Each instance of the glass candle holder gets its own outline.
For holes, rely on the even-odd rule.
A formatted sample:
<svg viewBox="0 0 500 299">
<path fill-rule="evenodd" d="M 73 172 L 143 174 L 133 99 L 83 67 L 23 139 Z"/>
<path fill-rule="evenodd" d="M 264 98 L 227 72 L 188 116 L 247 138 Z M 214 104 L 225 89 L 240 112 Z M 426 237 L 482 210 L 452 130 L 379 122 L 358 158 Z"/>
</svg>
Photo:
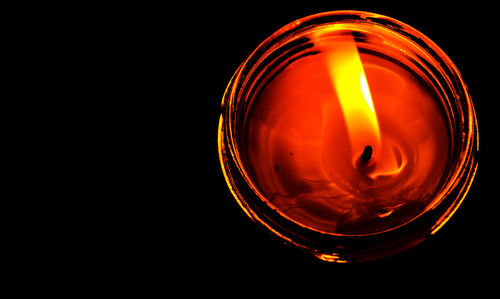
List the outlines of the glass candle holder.
<svg viewBox="0 0 500 299">
<path fill-rule="evenodd" d="M 240 66 L 231 79 L 223 97 L 218 136 L 218 148 L 222 169 L 231 193 L 246 214 L 281 239 L 329 262 L 354 262 L 372 260 L 392 255 L 415 246 L 437 231 L 453 214 L 464 199 L 471 184 L 477 167 L 478 133 L 474 108 L 468 91 L 457 68 L 442 50 L 426 36 L 404 23 L 378 14 L 354 11 L 335 11 L 305 17 L 285 26 L 263 41 Z"/>
</svg>

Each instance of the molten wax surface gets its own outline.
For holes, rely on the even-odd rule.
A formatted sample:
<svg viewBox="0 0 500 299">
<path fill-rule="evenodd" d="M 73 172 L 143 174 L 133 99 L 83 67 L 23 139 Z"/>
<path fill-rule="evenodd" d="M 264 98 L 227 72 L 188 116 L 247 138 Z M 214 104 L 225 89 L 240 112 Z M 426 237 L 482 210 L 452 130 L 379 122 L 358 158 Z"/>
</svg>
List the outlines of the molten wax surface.
<svg viewBox="0 0 500 299">
<path fill-rule="evenodd" d="M 251 179 L 265 201 L 286 217 L 302 225 L 321 232 L 356 235 L 380 232 L 404 224 L 417 216 L 430 204 L 447 164 L 449 146 L 448 129 L 442 113 L 429 89 L 404 68 L 393 62 L 372 54 L 360 53 L 361 59 L 380 128 L 380 143 L 374 151 L 378 152 L 377 158 L 367 164 L 353 164 L 353 152 L 341 106 L 328 67 L 328 54 L 323 51 L 295 61 L 289 65 L 267 85 L 253 102 L 245 123 L 245 155 Z"/>
</svg>

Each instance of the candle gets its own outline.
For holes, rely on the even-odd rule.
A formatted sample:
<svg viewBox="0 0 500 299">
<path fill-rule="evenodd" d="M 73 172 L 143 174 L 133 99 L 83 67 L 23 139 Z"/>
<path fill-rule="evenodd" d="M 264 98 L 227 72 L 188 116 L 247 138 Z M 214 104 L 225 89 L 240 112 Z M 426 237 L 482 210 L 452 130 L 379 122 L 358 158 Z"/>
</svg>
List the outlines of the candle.
<svg viewBox="0 0 500 299">
<path fill-rule="evenodd" d="M 320 14 L 299 20 L 283 28 L 263 43 L 239 69 L 230 83 L 223 104 L 227 114 L 220 117 L 219 148 L 224 173 L 234 196 L 248 215 L 285 240 L 310 251 L 323 260 L 340 262 L 372 259 L 392 254 L 413 246 L 443 225 L 462 201 L 474 175 L 476 164 L 473 157 L 477 147 L 477 126 L 470 98 L 456 68 L 438 47 L 416 30 L 398 21 L 374 14 L 350 11 Z M 379 236 L 387 236 L 384 242 Z"/>
<path fill-rule="evenodd" d="M 429 201 L 446 166 L 448 151 L 448 134 L 445 121 L 431 93 L 407 71 L 394 63 L 369 54 L 358 54 L 354 40 L 341 40 L 328 45 L 332 49 L 320 49 L 321 53 L 296 62 L 277 76 L 255 100 L 255 105 L 247 121 L 248 160 L 252 176 L 266 198 L 287 216 L 313 229 L 327 232 L 352 234 L 371 233 L 387 229 L 394 225 L 400 225 L 416 216 Z M 365 160 L 361 159 L 367 147 L 371 153 Z"/>
</svg>

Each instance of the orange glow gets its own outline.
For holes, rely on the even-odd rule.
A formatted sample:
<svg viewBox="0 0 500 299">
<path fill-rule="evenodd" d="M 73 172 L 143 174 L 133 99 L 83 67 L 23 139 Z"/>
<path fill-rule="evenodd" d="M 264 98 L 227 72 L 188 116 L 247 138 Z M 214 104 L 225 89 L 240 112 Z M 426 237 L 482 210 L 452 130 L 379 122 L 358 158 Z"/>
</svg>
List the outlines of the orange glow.
<svg viewBox="0 0 500 299">
<path fill-rule="evenodd" d="M 340 258 L 338 254 L 333 253 L 331 254 L 318 254 L 317 257 L 322 260 L 329 262 L 338 263 L 347 263 L 347 261 L 343 259 Z"/>
<path fill-rule="evenodd" d="M 298 247 L 304 247 L 304 246 L 295 242 L 291 239 L 283 235 L 261 220 L 259 216 L 254 212 L 242 201 L 243 197 L 242 196 L 237 189 L 232 187 L 233 184 L 229 184 L 229 189 L 233 196 L 236 200 L 239 205 L 248 217 L 253 220 L 261 223 L 268 229 L 283 239 L 293 244 Z M 222 115 L 219 119 L 218 134 L 217 138 L 219 153 L 219 160 L 222 166 L 222 170 L 225 180 L 232 183 L 233 179 L 230 174 L 224 167 L 226 157 L 225 156 L 226 152 L 223 140 L 223 119 Z"/>
<path fill-rule="evenodd" d="M 458 71 L 446 54 L 421 33 L 403 23 L 387 17 L 365 12 L 339 11 L 319 14 L 295 21 L 283 27 L 263 42 L 238 68 L 225 91 L 218 131 L 219 160 L 230 192 L 247 216 L 286 242 L 307 250 L 321 260 L 336 263 L 370 260 L 393 254 L 414 246 L 439 230 L 455 212 L 467 194 L 477 169 L 477 124 L 471 99 Z"/>
<path fill-rule="evenodd" d="M 347 127 L 354 163 L 358 160 L 366 146 L 371 146 L 373 149 L 372 160 L 376 161 L 380 151 L 380 131 L 378 121 L 368 84 L 360 57 L 353 37 L 349 35 L 336 43 L 334 48 L 326 54 L 327 65 L 331 79 L 339 100 Z"/>
<path fill-rule="evenodd" d="M 434 103 L 433 95 L 400 66 L 375 56 L 357 52 L 353 39 L 343 35 L 324 44 L 328 40 L 322 39 L 317 44 L 322 53 L 297 62 L 280 74 L 261 94 L 248 120 L 248 146 L 245 151 L 251 165 L 250 172 L 257 182 L 256 192 L 265 200 L 272 199 L 269 204 L 273 206 L 285 216 L 306 226 L 323 232 L 359 235 L 387 229 L 389 225 L 402 224 L 416 216 L 426 204 L 446 166 L 448 147 L 447 129 L 438 106 Z M 355 163 L 367 145 L 372 146 L 374 150 L 370 164 L 361 166 Z M 332 80 L 341 70 L 336 62 L 348 64 L 339 57 L 349 58 L 356 71 L 345 70 L 343 80 Z M 365 76 L 371 97 L 365 97 L 361 75 Z M 341 56 L 337 48 L 354 51 Z M 416 164 L 416 157 L 425 162 Z M 352 148 L 357 145 L 356 152 Z"/>
</svg>

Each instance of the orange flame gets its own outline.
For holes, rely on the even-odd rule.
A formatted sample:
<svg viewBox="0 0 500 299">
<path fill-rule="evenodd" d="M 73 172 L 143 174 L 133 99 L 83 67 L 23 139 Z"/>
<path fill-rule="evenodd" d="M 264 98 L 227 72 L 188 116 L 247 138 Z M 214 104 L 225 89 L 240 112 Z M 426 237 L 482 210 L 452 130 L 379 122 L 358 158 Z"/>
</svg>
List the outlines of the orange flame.
<svg viewBox="0 0 500 299">
<path fill-rule="evenodd" d="M 338 96 L 346 124 L 354 160 L 354 164 L 362 154 L 366 146 L 371 146 L 373 150 L 372 161 L 375 161 L 380 152 L 380 145 L 381 141 L 378 121 L 368 84 L 360 57 L 353 36 L 345 36 L 334 45 L 326 54 L 329 73 L 334 87 Z"/>
</svg>

